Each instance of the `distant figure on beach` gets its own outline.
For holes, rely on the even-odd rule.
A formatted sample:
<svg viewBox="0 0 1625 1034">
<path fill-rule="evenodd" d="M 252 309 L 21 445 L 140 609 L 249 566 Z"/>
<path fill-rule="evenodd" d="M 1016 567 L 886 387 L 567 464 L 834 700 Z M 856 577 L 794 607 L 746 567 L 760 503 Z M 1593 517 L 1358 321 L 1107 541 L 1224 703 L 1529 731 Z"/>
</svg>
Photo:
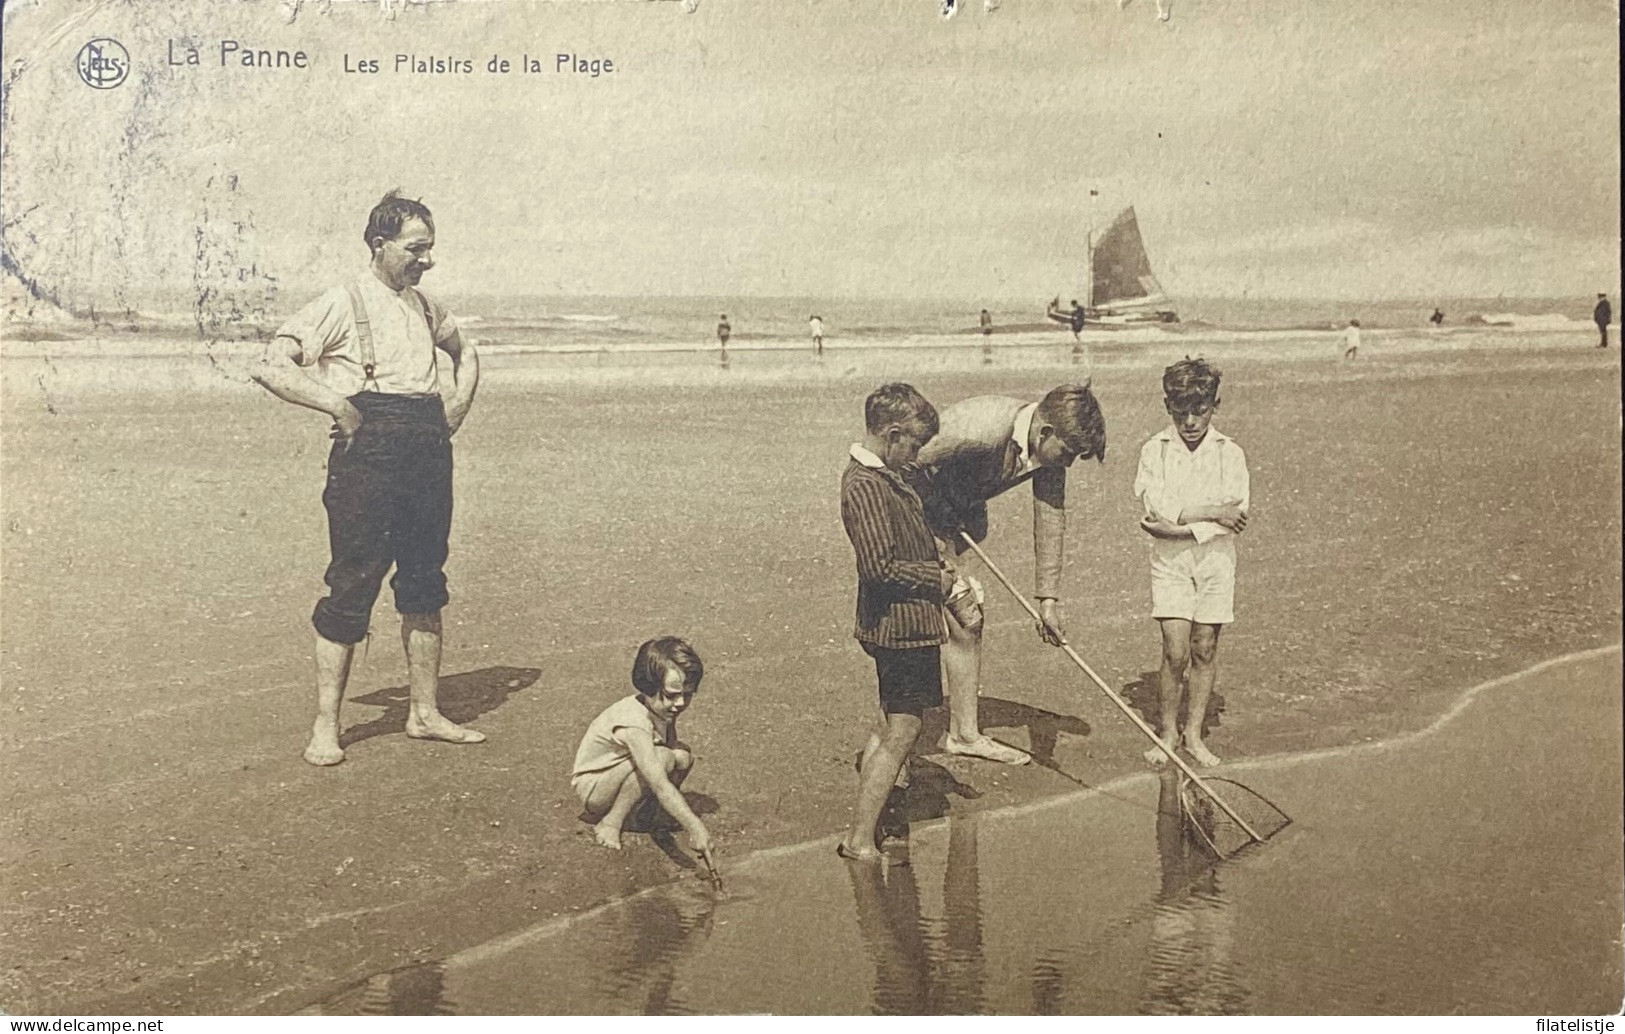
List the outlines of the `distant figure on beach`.
<svg viewBox="0 0 1625 1034">
<path fill-rule="evenodd" d="M 949 405 L 940 412 L 940 432 L 919 452 L 917 481 L 927 517 L 943 557 L 958 558 L 968 549 L 961 532 L 980 543 L 988 534 L 988 500 L 1030 480 L 1033 498 L 1033 539 L 1040 638 L 1057 648 L 1066 642 L 1058 607 L 1065 534 L 1067 470 L 1077 458 L 1105 461 L 1106 424 L 1088 383 L 1057 386 L 1037 403 L 1000 395 L 974 397 Z M 1027 753 L 986 736 L 980 728 L 978 703 L 981 672 L 984 590 L 974 577 L 960 576 L 949 599 L 948 640 L 942 650 L 949 705 L 949 729 L 944 748 L 950 753 L 1019 765 L 1032 760 Z"/>
<path fill-rule="evenodd" d="M 1159 676 L 1160 738 L 1170 750 L 1182 745 L 1199 765 L 1210 766 L 1220 763 L 1204 743 L 1202 726 L 1216 677 L 1217 646 L 1223 626 L 1234 621 L 1235 539 L 1247 526 L 1251 490 L 1245 456 L 1239 445 L 1210 425 L 1219 404 L 1220 371 L 1202 359 L 1186 359 L 1164 370 L 1165 407 L 1173 423 L 1143 445 L 1133 491 L 1143 508 L 1141 528 L 1153 538 L 1151 561 L 1152 617 L 1161 626 L 1162 658 Z M 1143 756 L 1159 767 L 1167 761 L 1165 751 L 1154 746 Z M 1181 698 L 1189 698 L 1183 733 L 1178 726 Z"/>
<path fill-rule="evenodd" d="M 371 268 L 354 280 L 328 290 L 281 325 L 251 377 L 280 399 L 330 415 L 333 421 L 324 504 L 328 517 L 331 558 L 324 578 L 331 592 L 314 607 L 317 712 L 304 760 L 315 766 L 332 766 L 345 759 L 339 743 L 339 713 L 356 644 L 367 636 L 371 612 L 385 574 L 394 566 L 393 591 L 401 621 L 410 685 L 406 736 L 462 744 L 484 742 L 484 734 L 455 725 L 439 712 L 437 695 L 442 646 L 441 610 L 449 600 L 444 572 L 452 514 L 453 457 L 451 440 L 470 411 L 479 379 L 478 357 L 473 344 L 462 339 L 456 319 L 416 288 L 423 274 L 434 267 L 435 224 L 427 207 L 391 191 L 372 209 L 363 235 L 371 254 Z"/>
<path fill-rule="evenodd" d="M 618 851 L 622 846 L 621 833 L 637 811 L 641 826 L 651 826 L 658 820 L 660 808 L 689 834 L 692 848 L 703 855 L 712 848 L 708 829 L 683 798 L 680 787 L 693 770 L 694 754 L 677 736 L 676 718 L 691 705 L 704 674 L 703 662 L 690 644 L 674 636 L 644 641 L 635 656 L 631 677 L 634 692 L 604 709 L 589 725 L 577 749 L 570 784 L 583 805 L 583 820 L 592 823 L 598 844 Z"/>
<path fill-rule="evenodd" d="M 820 316 L 812 314 L 809 318 L 810 330 L 816 355 L 821 356 L 823 352 L 824 327 Z"/>
<path fill-rule="evenodd" d="M 1070 328 L 1074 336 L 1075 347 L 1081 344 L 1081 332 L 1086 323 L 1086 311 L 1076 299 L 1071 300 L 1069 309 L 1060 309 L 1058 297 L 1053 299 L 1047 311 L 1047 315 L 1051 320 L 1065 324 Z"/>
<path fill-rule="evenodd" d="M 1433 326 L 1440 327 L 1445 319 L 1445 315 L 1440 309 L 1436 307 L 1429 319 Z"/>
<path fill-rule="evenodd" d="M 989 310 L 984 308 L 980 310 L 979 319 L 979 325 L 982 333 L 985 338 L 991 335 L 993 323 Z"/>
<path fill-rule="evenodd" d="M 980 310 L 979 321 L 981 332 L 983 336 L 983 344 L 982 349 L 984 365 L 991 363 L 992 357 L 990 340 L 993 324 L 992 318 L 988 310 L 984 308 Z"/>
<path fill-rule="evenodd" d="M 1357 353 L 1361 343 L 1361 332 L 1359 319 L 1352 319 L 1345 331 L 1345 345 L 1344 356 L 1345 360 L 1353 360 L 1357 358 Z"/>
<path fill-rule="evenodd" d="M 1598 300 L 1593 313 L 1593 318 L 1599 329 L 1600 338 L 1598 348 L 1608 348 L 1608 327 L 1611 321 L 1612 313 L 1610 303 L 1606 293 L 1598 293 Z"/>
<path fill-rule="evenodd" d="M 947 638 L 942 607 L 955 578 L 952 569 L 944 563 L 923 515 L 921 499 L 900 472 L 912 465 L 923 444 L 938 432 L 938 415 L 932 404 L 910 385 L 892 382 L 874 390 L 865 400 L 865 436 L 851 447 L 839 489 L 843 525 L 853 549 L 858 577 L 854 636 L 874 663 L 883 722 L 880 730 L 870 736 L 859 762 L 859 789 L 850 829 L 835 849 L 844 860 L 877 864 L 884 860 L 878 845 L 878 823 L 890 792 L 902 775 L 920 732 L 924 710 L 942 705 L 941 646 Z"/>
<path fill-rule="evenodd" d="M 731 332 L 731 327 L 726 314 L 720 314 L 716 332 L 720 346 L 720 360 L 722 367 L 726 368 L 729 364 L 727 347 Z"/>
</svg>

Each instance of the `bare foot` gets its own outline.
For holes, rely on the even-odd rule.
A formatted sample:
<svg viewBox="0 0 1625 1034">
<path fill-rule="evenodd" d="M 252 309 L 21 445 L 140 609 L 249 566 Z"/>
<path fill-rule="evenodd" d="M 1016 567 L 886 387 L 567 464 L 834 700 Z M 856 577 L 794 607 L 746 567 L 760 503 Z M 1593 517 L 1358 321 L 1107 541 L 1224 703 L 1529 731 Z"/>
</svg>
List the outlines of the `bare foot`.
<svg viewBox="0 0 1625 1034">
<path fill-rule="evenodd" d="M 313 726 L 310 740 L 303 754 L 304 759 L 313 766 L 328 767 L 341 763 L 345 758 L 344 752 L 339 745 L 336 725 L 318 720 Z"/>
<path fill-rule="evenodd" d="M 406 725 L 406 735 L 410 738 L 430 740 L 459 744 L 469 744 L 485 742 L 486 737 L 483 733 L 459 726 L 437 714 L 427 720 L 421 720 L 409 715 Z"/>
<path fill-rule="evenodd" d="M 850 847 L 842 841 L 837 843 L 836 852 L 838 856 L 847 861 L 874 864 L 884 863 L 886 856 L 879 850 L 872 846 L 865 849 L 856 849 Z"/>
<path fill-rule="evenodd" d="M 1201 740 L 1186 736 L 1184 741 L 1187 751 L 1198 764 L 1203 767 L 1212 767 L 1220 764 L 1221 760 L 1209 750 Z"/>
<path fill-rule="evenodd" d="M 1167 762 L 1168 756 L 1162 748 L 1152 747 L 1144 752 L 1143 756 L 1146 761 L 1154 767 L 1161 767 Z M 1176 746 L 1172 740 L 1166 740 L 1161 741 L 1168 745 L 1170 751 Z"/>
<path fill-rule="evenodd" d="M 621 835 L 621 830 L 603 821 L 593 827 L 595 840 L 602 846 L 615 850 L 622 850 Z"/>
<path fill-rule="evenodd" d="M 344 761 L 345 757 L 344 751 L 335 745 L 330 749 L 320 747 L 313 741 L 305 750 L 303 754 L 304 759 L 311 765 L 321 767 L 328 767 L 336 765 Z"/>
</svg>

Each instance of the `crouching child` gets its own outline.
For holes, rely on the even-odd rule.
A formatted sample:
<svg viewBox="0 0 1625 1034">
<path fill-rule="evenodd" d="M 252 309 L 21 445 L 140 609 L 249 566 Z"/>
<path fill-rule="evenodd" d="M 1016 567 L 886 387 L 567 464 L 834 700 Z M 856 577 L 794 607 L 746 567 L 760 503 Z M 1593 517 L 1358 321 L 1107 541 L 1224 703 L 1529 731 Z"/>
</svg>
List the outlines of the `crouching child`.
<svg viewBox="0 0 1625 1034">
<path fill-rule="evenodd" d="M 703 663 L 693 647 L 678 637 L 662 637 L 641 644 L 632 671 L 634 693 L 609 706 L 591 722 L 578 748 L 570 784 L 584 806 L 583 820 L 593 823 L 596 841 L 607 848 L 620 849 L 622 832 L 635 810 L 657 803 L 688 832 L 693 850 L 703 853 L 711 850 L 709 831 L 685 800 L 679 788 L 693 770 L 693 752 L 677 739 L 676 717 L 689 707 L 703 677 Z"/>
</svg>

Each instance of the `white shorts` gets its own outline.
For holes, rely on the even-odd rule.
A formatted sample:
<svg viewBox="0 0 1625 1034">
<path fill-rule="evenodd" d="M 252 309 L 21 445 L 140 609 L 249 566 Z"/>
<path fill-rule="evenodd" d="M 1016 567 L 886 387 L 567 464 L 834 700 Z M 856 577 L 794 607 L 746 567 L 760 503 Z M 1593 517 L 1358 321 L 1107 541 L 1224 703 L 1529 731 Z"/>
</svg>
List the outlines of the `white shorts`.
<svg viewBox="0 0 1625 1034">
<path fill-rule="evenodd" d="M 1235 556 L 1233 539 L 1228 536 L 1205 543 L 1160 541 L 1154 544 L 1152 555 L 1152 615 L 1153 619 L 1178 618 L 1204 624 L 1223 625 L 1234 621 Z"/>
</svg>

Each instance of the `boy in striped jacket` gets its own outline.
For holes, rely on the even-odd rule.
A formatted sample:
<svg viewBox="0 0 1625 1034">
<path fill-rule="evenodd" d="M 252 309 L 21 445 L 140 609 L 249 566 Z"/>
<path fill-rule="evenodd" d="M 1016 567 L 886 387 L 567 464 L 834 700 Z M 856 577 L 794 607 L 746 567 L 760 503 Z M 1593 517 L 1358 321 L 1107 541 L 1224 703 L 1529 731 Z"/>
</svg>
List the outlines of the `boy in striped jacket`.
<svg viewBox="0 0 1625 1034">
<path fill-rule="evenodd" d="M 911 385 L 892 382 L 871 393 L 865 402 L 866 436 L 852 448 L 841 482 L 841 517 L 854 550 L 858 577 L 855 636 L 875 664 L 884 727 L 871 738 L 860 763 L 860 789 L 851 829 L 837 846 L 838 855 L 852 861 L 881 862 L 875 831 L 886 799 L 918 738 L 923 710 L 943 704 L 940 649 L 947 636 L 942 607 L 956 575 L 939 557 L 936 542 L 926 524 L 921 499 L 899 473 L 913 463 L 922 445 L 939 431 L 936 409 Z"/>
</svg>

